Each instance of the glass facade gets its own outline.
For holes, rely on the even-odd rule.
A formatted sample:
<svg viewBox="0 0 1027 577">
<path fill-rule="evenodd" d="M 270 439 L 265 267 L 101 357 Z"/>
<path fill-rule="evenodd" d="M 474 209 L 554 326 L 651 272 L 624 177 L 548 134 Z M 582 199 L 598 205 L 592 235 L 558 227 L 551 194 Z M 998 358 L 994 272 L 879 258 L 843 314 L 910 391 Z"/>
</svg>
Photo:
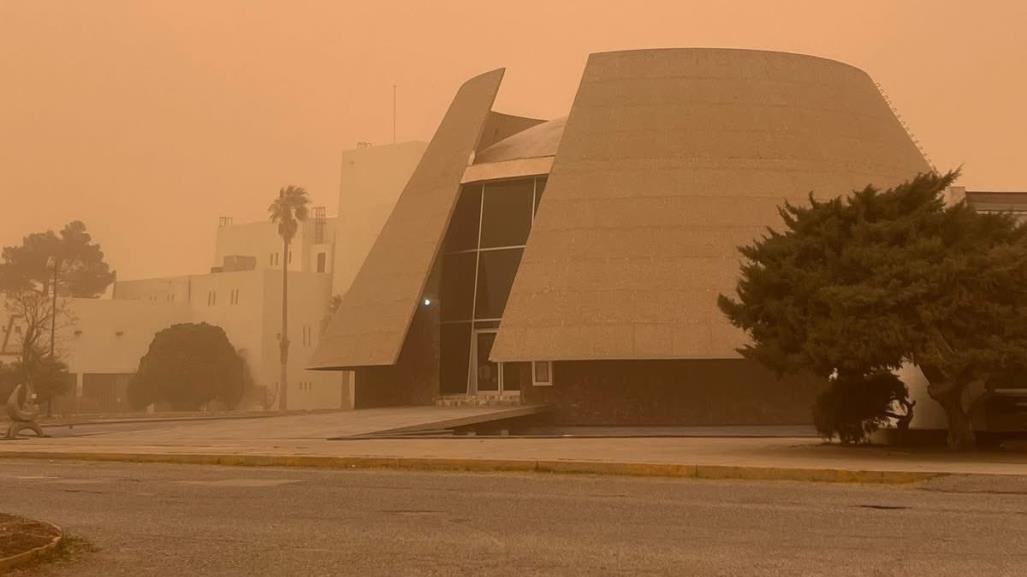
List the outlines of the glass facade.
<svg viewBox="0 0 1027 577">
<path fill-rule="evenodd" d="M 442 252 L 439 302 L 442 325 L 441 330 L 440 388 L 443 394 L 516 391 L 520 388 L 525 363 L 510 363 L 500 366 L 488 359 L 546 181 L 545 176 L 472 184 L 463 186 L 446 235 Z"/>
</svg>

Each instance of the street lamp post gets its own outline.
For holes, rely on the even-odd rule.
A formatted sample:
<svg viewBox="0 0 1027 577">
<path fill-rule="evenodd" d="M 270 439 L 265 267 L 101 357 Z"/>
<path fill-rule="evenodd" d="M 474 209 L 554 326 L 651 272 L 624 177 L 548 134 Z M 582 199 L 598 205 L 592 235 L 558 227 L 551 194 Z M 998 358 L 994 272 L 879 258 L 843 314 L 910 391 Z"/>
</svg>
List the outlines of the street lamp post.
<svg viewBox="0 0 1027 577">
<path fill-rule="evenodd" d="M 58 282 L 60 266 L 60 257 L 54 256 L 49 259 L 52 265 L 53 273 L 51 285 L 51 309 L 50 313 L 51 319 L 49 351 L 49 357 L 52 365 L 55 360 L 55 342 L 58 288 Z M 46 404 L 47 408 L 46 413 L 48 418 L 52 416 L 52 394 L 47 396 Z"/>
</svg>

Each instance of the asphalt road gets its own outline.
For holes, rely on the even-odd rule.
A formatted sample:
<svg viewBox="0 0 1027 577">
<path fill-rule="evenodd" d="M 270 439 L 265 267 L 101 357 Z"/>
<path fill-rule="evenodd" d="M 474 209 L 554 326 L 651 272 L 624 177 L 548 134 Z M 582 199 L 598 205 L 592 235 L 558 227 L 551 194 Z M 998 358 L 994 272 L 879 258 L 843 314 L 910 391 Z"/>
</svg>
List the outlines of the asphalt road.
<svg viewBox="0 0 1027 577">
<path fill-rule="evenodd" d="M 0 510 L 53 521 L 97 548 L 27 572 L 31 576 L 270 575 L 450 576 L 607 575 L 843 575 L 1027 576 L 1027 478 L 1008 478 L 989 481 L 949 478 L 909 487 L 535 475 L 502 475 L 238 468 L 0 460 Z"/>
</svg>

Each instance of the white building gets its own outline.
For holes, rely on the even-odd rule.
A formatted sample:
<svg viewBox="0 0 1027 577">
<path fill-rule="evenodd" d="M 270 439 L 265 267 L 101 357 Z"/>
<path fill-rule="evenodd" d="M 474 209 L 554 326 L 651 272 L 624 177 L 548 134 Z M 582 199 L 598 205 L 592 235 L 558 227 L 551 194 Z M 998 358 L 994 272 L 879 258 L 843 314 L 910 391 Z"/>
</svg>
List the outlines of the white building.
<svg viewBox="0 0 1027 577">
<path fill-rule="evenodd" d="M 328 217 L 324 207 L 313 207 L 285 255 L 276 224 L 266 221 L 238 224 L 223 216 L 218 226 L 211 270 L 202 274 L 115 282 L 109 299 L 70 299 L 67 307 L 69 314 L 58 330 L 57 349 L 76 379 L 75 395 L 57 403 L 58 411 L 109 412 L 129 410 L 124 389 L 157 332 L 176 323 L 204 322 L 222 327 L 246 361 L 256 388 L 245 397 L 241 408 L 259 408 L 267 399 L 265 391 L 276 391 L 280 376 L 279 341 L 281 328 L 282 268 L 289 270 L 289 410 L 353 408 L 352 378 L 349 373 L 310 371 L 305 369 L 316 346 L 333 296 L 342 294 L 351 283 L 424 151 L 425 143 L 411 142 L 377 147 L 363 146 L 343 153 L 339 196 L 340 218 Z M 17 320 L 6 319 L 0 309 L 0 348 L 0 363 L 16 359 L 20 331 Z"/>
</svg>

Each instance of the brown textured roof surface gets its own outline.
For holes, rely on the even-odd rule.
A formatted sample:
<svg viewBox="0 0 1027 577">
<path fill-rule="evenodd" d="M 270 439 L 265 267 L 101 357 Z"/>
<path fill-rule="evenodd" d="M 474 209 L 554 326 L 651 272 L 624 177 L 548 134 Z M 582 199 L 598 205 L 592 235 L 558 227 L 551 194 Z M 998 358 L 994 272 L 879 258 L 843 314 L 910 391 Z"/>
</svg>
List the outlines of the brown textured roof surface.
<svg viewBox="0 0 1027 577">
<path fill-rule="evenodd" d="M 505 71 L 500 69 L 472 78 L 460 88 L 423 157 L 400 196 L 393 211 L 333 318 L 310 363 L 308 368 L 338 368 L 393 364 L 398 356 L 444 234 L 459 191 L 462 175 L 477 145 Z"/>
<path fill-rule="evenodd" d="M 497 142 L 486 148 L 476 155 L 475 160 L 476 164 L 552 156 L 556 153 L 566 122 L 566 118 L 559 118 L 533 126 Z"/>
<path fill-rule="evenodd" d="M 871 183 L 885 188 L 930 168 L 866 73 L 835 61 L 793 54 L 721 49 L 669 49 L 593 54 L 588 61 L 504 315 L 492 356 L 495 361 L 735 357 L 746 336 L 730 325 L 715 304 L 719 293 L 733 294 L 740 264 L 736 247 L 756 239 L 767 226 L 781 223 L 775 208 L 785 200 L 803 202 L 811 190 L 819 197 L 841 195 Z"/>
</svg>

